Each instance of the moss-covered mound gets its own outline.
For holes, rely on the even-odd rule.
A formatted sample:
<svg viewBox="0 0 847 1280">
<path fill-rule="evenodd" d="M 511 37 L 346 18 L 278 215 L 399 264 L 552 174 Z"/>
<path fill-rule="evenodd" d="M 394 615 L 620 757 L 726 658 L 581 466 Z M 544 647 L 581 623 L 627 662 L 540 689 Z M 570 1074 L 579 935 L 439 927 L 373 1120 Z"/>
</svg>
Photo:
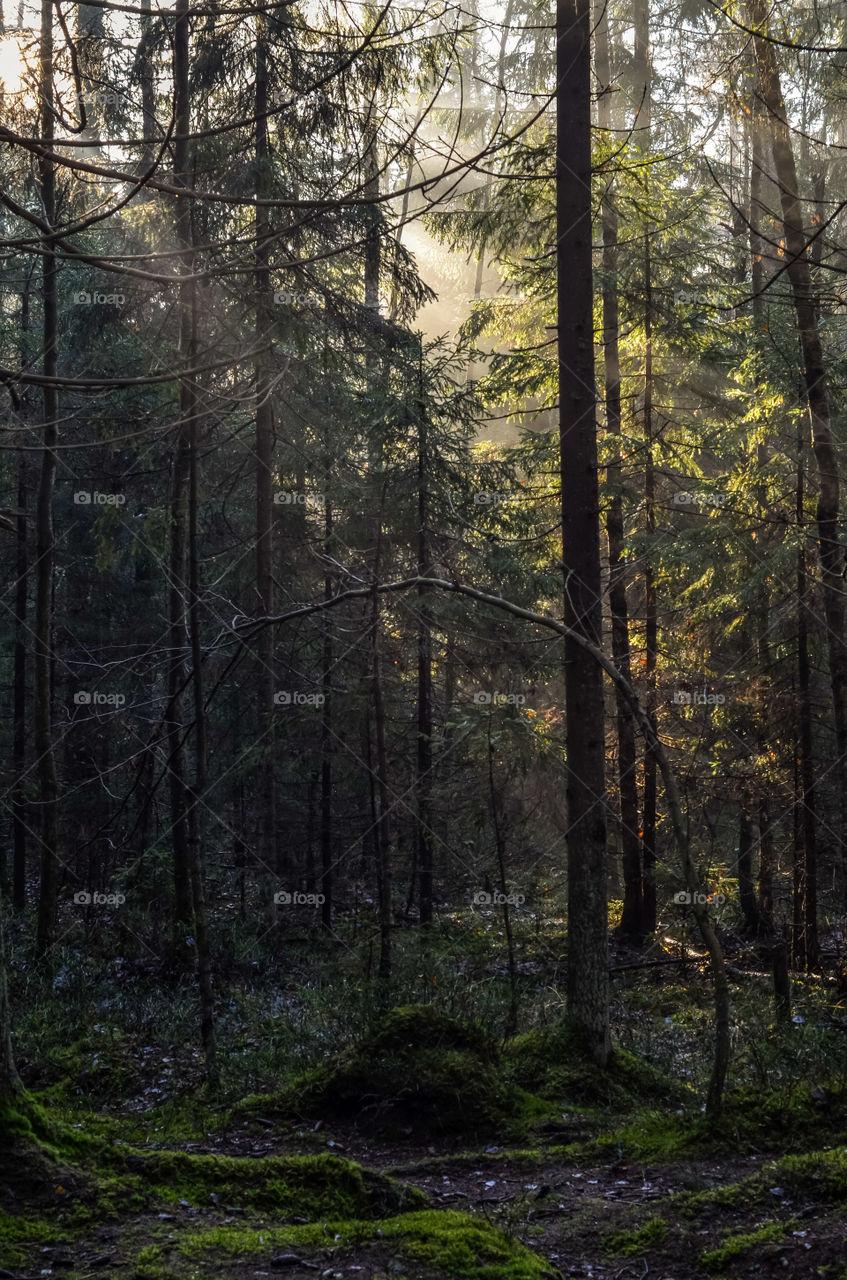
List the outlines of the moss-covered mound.
<svg viewBox="0 0 847 1280">
<path fill-rule="evenodd" d="M 516 1037 L 507 1044 L 503 1052 L 504 1064 L 510 1078 L 520 1087 L 550 1101 L 581 1107 L 600 1107 L 625 1112 L 634 1105 L 680 1102 L 691 1098 L 687 1090 L 635 1055 L 625 1050 L 613 1048 L 606 1070 L 600 1070 L 587 1051 L 579 1031 L 563 1021 Z"/>
<path fill-rule="evenodd" d="M 247 1158 L 192 1155 L 179 1152 L 161 1152 L 148 1156 L 128 1155 L 127 1168 L 141 1176 L 158 1202 L 186 1202 L 200 1208 L 217 1202 L 247 1210 L 272 1211 L 276 1220 L 342 1218 L 372 1219 L 421 1208 L 428 1202 L 422 1192 L 335 1155 Z"/>
<path fill-rule="evenodd" d="M 204 1276 L 233 1275 L 233 1268 L 250 1262 L 250 1271 L 287 1268 L 289 1273 L 301 1274 L 293 1259 L 301 1259 L 320 1273 L 338 1273 L 354 1258 L 365 1274 L 420 1280 L 539 1280 L 551 1274 L 545 1261 L 483 1220 L 458 1212 L 432 1210 L 369 1223 L 358 1221 L 327 1222 L 283 1229 L 273 1228 L 216 1227 L 182 1234 L 177 1242 L 145 1247 L 136 1259 L 136 1280 L 161 1280 L 197 1274 L 199 1264 Z"/>
<path fill-rule="evenodd" d="M 55 1203 L 57 1185 L 62 1188 L 61 1194 L 81 1195 L 88 1188 L 88 1180 L 80 1169 L 75 1167 L 75 1153 L 85 1143 L 78 1135 L 60 1125 L 54 1124 L 49 1116 L 29 1094 L 23 1093 L 0 1108 L 0 1208 L 14 1212 L 19 1204 L 37 1205 L 44 1201 Z"/>
<path fill-rule="evenodd" d="M 387 1138 L 434 1134 L 444 1137 L 480 1138 L 518 1134 L 524 1130 L 528 1120 L 546 1109 L 505 1076 L 493 1041 L 479 1028 L 461 1024 L 432 1006 L 410 1005 L 391 1010 L 365 1038 L 297 1080 L 279 1096 L 250 1099 L 241 1107 L 242 1112 L 275 1113 L 297 1118 L 327 1117 L 347 1122 Z"/>
</svg>

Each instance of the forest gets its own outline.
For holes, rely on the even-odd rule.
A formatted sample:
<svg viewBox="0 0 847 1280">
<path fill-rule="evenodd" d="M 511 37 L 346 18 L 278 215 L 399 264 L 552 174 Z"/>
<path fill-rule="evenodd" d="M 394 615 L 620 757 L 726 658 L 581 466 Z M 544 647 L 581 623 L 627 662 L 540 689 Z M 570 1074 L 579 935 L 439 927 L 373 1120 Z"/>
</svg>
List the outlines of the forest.
<svg viewBox="0 0 847 1280">
<path fill-rule="evenodd" d="M 847 453 L 847 2 L 839 0 L 182 0 L 20 0 L 0 11 L 0 798 L 0 1280 L 240 1280 L 264 1276 L 332 1280 L 847 1280 Z"/>
</svg>

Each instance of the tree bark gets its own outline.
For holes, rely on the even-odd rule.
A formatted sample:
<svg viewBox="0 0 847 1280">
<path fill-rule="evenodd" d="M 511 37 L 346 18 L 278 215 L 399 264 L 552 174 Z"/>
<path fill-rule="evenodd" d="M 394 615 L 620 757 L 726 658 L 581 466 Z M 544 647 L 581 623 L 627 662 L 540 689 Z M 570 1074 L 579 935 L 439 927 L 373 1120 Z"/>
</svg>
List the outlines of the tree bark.
<svg viewBox="0 0 847 1280">
<path fill-rule="evenodd" d="M 201 1039 L 204 1051 L 206 1080 L 214 1088 L 219 1082 L 217 1055 L 211 953 L 205 885 L 205 865 L 204 818 L 206 783 L 206 729 L 200 624 L 199 558 L 197 536 L 198 506 L 198 462 L 199 428 L 196 401 L 193 408 L 190 433 L 189 504 L 189 632 L 191 648 L 195 755 L 195 766 L 188 825 L 191 886 L 197 956 L 197 969 L 201 1019 Z M 196 297 L 192 305 L 193 325 L 196 332 Z"/>
<path fill-rule="evenodd" d="M 417 754 L 417 785 L 416 842 L 419 883 L 419 922 L 424 926 L 431 923 L 433 916 L 433 849 L 431 827 L 433 705 L 432 700 L 432 635 L 427 603 L 428 589 L 422 586 L 418 591 Z M 418 574 L 424 578 L 431 570 L 428 531 L 429 513 L 427 424 L 425 411 L 422 402 L 419 408 L 418 445 Z"/>
<path fill-rule="evenodd" d="M 13 770 L 14 780 L 11 804 L 13 833 L 12 901 L 16 911 L 24 910 L 26 903 L 26 875 L 27 845 L 26 798 L 23 780 L 26 767 L 26 683 L 28 559 L 26 517 L 27 497 L 27 479 L 26 454 L 22 452 L 18 461 L 16 540 L 15 623 L 13 691 Z"/>
<path fill-rule="evenodd" d="M 322 928 L 328 932 L 332 926 L 333 900 L 333 858 L 332 835 L 333 805 L 333 734 L 332 673 L 334 658 L 334 633 L 330 614 L 324 621 L 321 689 L 324 699 L 322 707 L 321 734 L 320 844 L 321 856 L 321 892 L 323 896 L 321 907 Z M 327 452 L 325 475 L 324 549 L 326 555 L 330 555 L 333 535 L 333 509 L 330 494 L 330 460 Z M 333 593 L 332 576 L 327 572 L 324 577 L 324 600 L 331 600 Z"/>
<path fill-rule="evenodd" d="M 557 117 L 556 176 L 560 469 L 565 621 L 569 628 L 597 644 L 601 643 L 601 599 L 600 526 L 594 379 L 592 247 L 591 229 L 590 0 L 558 0 L 556 15 L 557 57 Z M 565 688 L 567 721 L 568 875 L 568 948 L 567 1013 L 584 1035 L 586 1045 L 598 1064 L 605 1065 L 609 1052 L 608 964 L 604 695 L 602 671 L 569 633 L 565 645 Z"/>
<path fill-rule="evenodd" d="M 376 769 L 374 796 L 375 818 L 374 840 L 380 947 L 378 973 L 381 980 L 387 981 L 391 973 L 391 880 L 387 749 L 385 731 L 385 717 L 381 665 L 381 647 L 380 643 L 381 623 L 378 594 L 374 591 L 371 617 L 372 633 L 372 677 L 371 684 L 373 701 Z M 374 565 L 374 583 L 378 581 L 381 556 L 381 535 L 378 536 Z M 380 506 L 380 529 L 382 522 L 382 511 Z"/>
<path fill-rule="evenodd" d="M 380 946 L 378 973 L 380 980 L 387 981 L 391 973 L 391 878 L 388 770 L 381 654 L 381 618 L 378 594 L 374 591 L 371 615 L 371 684 L 374 714 L 376 776 L 373 796 L 376 814 L 374 840 Z M 369 443 L 371 488 L 375 502 L 373 580 L 377 584 L 381 571 L 383 540 L 384 510 L 386 500 L 382 442 L 373 438 Z M 380 245 L 377 208 L 373 202 L 368 207 L 369 224 L 366 236 L 364 258 L 364 305 L 375 318 L 379 309 Z M 374 202 L 380 193 L 377 128 L 369 121 L 365 130 L 363 191 L 366 199 Z M 376 350 L 371 345 L 366 356 L 367 379 L 372 396 L 377 388 Z"/>
<path fill-rule="evenodd" d="M 618 259 L 618 220 L 614 202 L 613 179 L 609 178 L 601 205 L 603 282 L 602 287 L 603 339 L 606 416 L 606 429 L 614 439 L 614 452 L 607 465 L 606 478 L 611 497 L 606 523 L 609 561 L 609 600 L 613 662 L 628 680 L 631 676 L 627 591 L 627 569 L 623 554 L 624 524 L 623 519 L 621 439 L 622 424 L 619 338 Z M 621 692 L 615 688 L 624 897 L 619 932 L 627 941 L 638 942 L 643 938 L 643 891 L 634 726 Z M 612 129 L 611 92 L 612 81 L 607 5 L 602 0 L 595 15 L 595 69 L 599 85 L 598 122 L 602 131 Z"/>
<path fill-rule="evenodd" d="M 787 121 L 775 51 L 767 36 L 768 10 L 764 0 L 749 0 L 750 23 L 759 34 L 754 38 L 758 75 L 758 93 L 767 112 L 776 180 L 780 192 L 787 272 L 793 299 L 811 427 L 812 447 L 818 472 L 819 490 L 816 517 L 832 699 L 836 734 L 836 772 L 840 802 L 839 866 L 843 874 L 847 832 L 847 639 L 844 632 L 844 554 L 839 542 L 840 477 L 830 415 L 827 380 L 807 250 L 808 238 L 803 224 L 793 146 Z"/>
<path fill-rule="evenodd" d="M 52 662 L 53 579 L 55 555 L 52 505 L 57 461 L 55 452 L 58 440 L 58 399 L 55 386 L 45 384 L 43 391 L 43 449 L 36 510 L 36 558 L 34 654 L 35 747 L 38 765 L 41 818 L 41 879 L 37 929 L 37 950 L 42 956 L 54 941 L 58 906 L 57 809 L 58 788 L 52 726 Z M 53 0 L 42 0 L 40 47 L 41 134 L 44 151 L 37 164 L 43 221 L 52 228 L 56 214 L 55 166 L 47 154 L 53 149 Z M 54 380 L 57 373 L 57 266 L 53 241 L 46 241 L 42 258 L 43 376 Z"/>
<path fill-rule="evenodd" d="M 652 337 L 653 315 L 651 247 L 652 227 L 648 224 L 644 231 L 644 364 L 643 427 L 645 446 L 644 504 L 647 541 L 644 566 L 646 707 L 648 714 L 655 719 L 656 677 L 658 654 L 658 606 L 652 550 L 656 530 L 653 437 L 653 348 Z M 657 795 L 657 765 L 649 750 L 645 748 L 643 791 L 642 855 L 643 865 L 643 909 L 641 928 L 644 936 L 655 931 L 657 919 L 656 863 Z M 635 124 L 638 147 L 643 156 L 650 151 L 652 123 L 652 71 L 649 22 L 649 5 L 647 0 L 639 0 L 634 10 L 634 55 L 637 92 L 640 96 L 636 106 Z M 645 198 L 649 198 L 649 169 L 645 178 Z"/>
<path fill-rule="evenodd" d="M 764 246 L 760 231 L 763 211 L 761 190 L 764 164 L 761 105 L 754 94 L 750 106 L 749 128 L 751 139 L 749 245 L 753 330 L 753 342 L 759 348 L 765 319 L 763 294 L 764 272 L 763 268 Z M 773 932 L 773 877 L 775 858 L 769 799 L 766 787 L 760 784 L 758 807 L 759 850 L 758 909 L 759 931 L 770 936 Z M 756 606 L 756 648 L 759 671 L 770 687 L 771 656 L 769 638 L 770 599 L 767 585 L 763 583 Z M 762 519 L 767 517 L 767 492 L 763 474 L 767 461 L 767 449 L 763 443 L 758 443 L 755 455 L 759 478 L 756 488 L 756 499 Z M 758 736 L 759 757 L 764 758 L 768 737 L 766 720 L 762 716 Z"/>
<path fill-rule="evenodd" d="M 794 965 L 799 968 L 813 968 L 818 958 L 817 911 L 817 824 L 815 774 L 812 735 L 811 689 L 811 669 L 808 634 L 808 587 L 805 549 L 801 542 L 797 555 L 797 689 L 796 708 L 797 766 L 795 772 L 795 800 L 792 950 Z M 798 531 L 805 527 L 804 501 L 804 457 L 807 446 L 802 425 L 798 423 L 797 453 L 796 512 Z"/>
<path fill-rule="evenodd" d="M 152 169 L 156 154 L 155 134 L 156 126 L 155 103 L 154 61 L 153 44 L 154 30 L 151 9 L 151 0 L 141 0 L 141 38 L 139 46 L 138 63 L 141 93 L 141 109 L 142 131 L 145 142 L 142 149 L 139 167 L 142 174 Z M 147 194 L 146 189 L 142 189 L 141 196 L 142 200 Z"/>
<path fill-rule="evenodd" d="M 270 352 L 262 351 L 256 358 L 254 372 L 256 396 L 256 569 L 257 592 L 262 611 L 272 611 L 274 599 L 273 561 L 274 545 L 274 425 L 271 395 L 272 374 Z M 259 809 L 259 858 L 265 873 L 281 874 L 286 868 L 281 865 L 276 833 L 277 817 L 275 774 L 275 661 L 273 636 L 261 633 L 258 646 L 257 716 L 261 757 Z M 254 100 L 256 120 L 255 150 L 257 199 L 268 198 L 270 155 L 268 128 L 268 50 L 264 15 L 258 15 L 255 47 L 256 79 Z M 255 265 L 256 310 L 255 323 L 257 346 L 268 341 L 273 321 L 271 277 L 269 261 L 271 228 L 266 213 L 257 211 Z"/>
<path fill-rule="evenodd" d="M 175 895 L 174 904 L 174 931 L 179 955 L 185 955 L 183 936 L 192 926 L 193 913 L 182 714 L 182 689 L 185 677 L 186 626 L 187 502 L 190 462 L 190 426 L 194 410 L 193 391 L 187 378 L 180 381 L 180 419 L 173 462 L 169 538 L 169 635 L 168 704 L 165 719 L 165 740 L 168 762 Z M 174 185 L 188 186 L 188 135 L 190 131 L 188 0 L 177 0 L 173 50 L 174 108 Z M 176 239 L 181 252 L 180 274 L 190 274 L 191 212 L 189 199 L 177 196 L 175 216 Z M 191 283 L 183 280 L 179 286 L 180 357 L 185 364 L 192 340 Z"/>
</svg>

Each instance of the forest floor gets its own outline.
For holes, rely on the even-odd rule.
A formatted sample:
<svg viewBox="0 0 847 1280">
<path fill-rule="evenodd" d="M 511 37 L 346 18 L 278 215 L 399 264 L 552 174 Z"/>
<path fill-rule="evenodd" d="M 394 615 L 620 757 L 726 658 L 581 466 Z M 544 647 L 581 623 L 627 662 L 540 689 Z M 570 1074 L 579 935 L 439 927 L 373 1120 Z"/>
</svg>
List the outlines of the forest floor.
<svg viewBox="0 0 847 1280">
<path fill-rule="evenodd" d="M 376 1140 L 348 1124 L 278 1132 L 263 1118 L 225 1122 L 204 1140 L 114 1146 L 107 1162 L 83 1160 L 65 1176 L 61 1163 L 37 1191 L 6 1194 L 0 1239 L 0 1276 L 5 1280 L 53 1276 L 74 1280 L 233 1280 L 282 1275 L 292 1280 L 534 1280 L 549 1276 L 601 1280 L 676 1280 L 784 1276 L 794 1280 L 847 1278 L 847 1144 L 775 1159 L 764 1153 L 690 1152 L 683 1158 L 635 1158 L 628 1154 L 625 1129 L 616 1148 L 607 1131 L 586 1139 L 585 1121 L 578 1121 L 579 1141 L 542 1140 L 532 1147 Z"/>
<path fill-rule="evenodd" d="M 847 1280 L 847 1071 L 839 989 L 797 985 L 792 1023 L 773 1026 L 765 975 L 752 967 L 732 980 L 736 1038 L 726 1113 L 716 1125 L 703 1116 L 704 1070 L 708 1065 L 710 992 L 695 970 L 672 980 L 665 970 L 629 976 L 614 1005 L 618 1047 L 605 1074 L 586 1061 L 558 1020 L 505 1041 L 492 1039 L 487 1019 L 450 1015 L 432 1004 L 410 1004 L 364 1019 L 342 987 L 337 1011 L 303 1005 L 301 1028 L 315 1031 L 308 1055 L 287 1057 L 293 1004 L 279 1004 L 279 986 L 232 993 L 232 1013 L 219 1026 L 226 1076 L 219 1094 L 205 1092 L 199 1050 L 180 1019 L 193 1011 L 193 992 L 172 991 L 165 1001 L 156 975 L 104 976 L 102 993 L 61 976 L 64 1003 L 34 1004 L 19 1036 L 21 1072 L 31 1096 L 30 1124 L 43 1143 L 31 1168 L 0 1141 L 0 1280 L 241 1280 L 263 1276 L 305 1280 L 742 1280 L 779 1276 L 794 1280 Z M 348 1026 L 327 1055 L 328 1030 L 341 1025 L 342 1010 Z"/>
</svg>

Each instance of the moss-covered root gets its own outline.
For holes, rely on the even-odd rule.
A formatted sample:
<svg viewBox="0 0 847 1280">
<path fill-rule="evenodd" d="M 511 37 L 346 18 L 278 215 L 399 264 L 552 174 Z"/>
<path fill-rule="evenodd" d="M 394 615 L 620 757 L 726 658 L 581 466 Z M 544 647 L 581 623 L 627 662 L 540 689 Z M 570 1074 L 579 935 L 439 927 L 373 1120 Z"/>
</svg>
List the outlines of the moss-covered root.
<svg viewBox="0 0 847 1280">
<path fill-rule="evenodd" d="M 173 1202 L 184 1200 L 199 1208 L 218 1202 L 237 1204 L 240 1208 L 272 1212 L 278 1222 L 293 1217 L 310 1220 L 379 1218 L 423 1207 L 428 1201 L 421 1191 L 335 1155 L 255 1158 L 204 1156 L 175 1152 L 162 1152 L 143 1157 L 133 1153 L 126 1158 L 129 1169 L 141 1175 L 158 1201 Z"/>
<path fill-rule="evenodd" d="M 375 1222 L 347 1221 L 280 1229 L 247 1230 L 243 1228 L 222 1227 L 184 1234 L 177 1242 L 146 1247 L 136 1259 L 136 1280 L 163 1280 L 197 1273 L 198 1266 L 241 1262 L 273 1266 L 273 1259 L 292 1254 L 306 1260 L 317 1259 L 321 1268 L 341 1269 L 350 1257 L 366 1261 L 370 1275 L 414 1276 L 416 1280 L 541 1280 L 552 1275 L 545 1261 L 483 1220 L 459 1212 L 429 1210 Z"/>
<path fill-rule="evenodd" d="M 27 1093 L 22 1092 L 0 1107 L 0 1207 L 13 1210 L 19 1203 L 38 1204 L 46 1195 L 49 1199 L 57 1182 L 77 1186 L 82 1182 L 78 1171 L 72 1168 L 75 1151 L 82 1143 L 79 1135 L 53 1122 L 46 1111 Z"/>
</svg>

